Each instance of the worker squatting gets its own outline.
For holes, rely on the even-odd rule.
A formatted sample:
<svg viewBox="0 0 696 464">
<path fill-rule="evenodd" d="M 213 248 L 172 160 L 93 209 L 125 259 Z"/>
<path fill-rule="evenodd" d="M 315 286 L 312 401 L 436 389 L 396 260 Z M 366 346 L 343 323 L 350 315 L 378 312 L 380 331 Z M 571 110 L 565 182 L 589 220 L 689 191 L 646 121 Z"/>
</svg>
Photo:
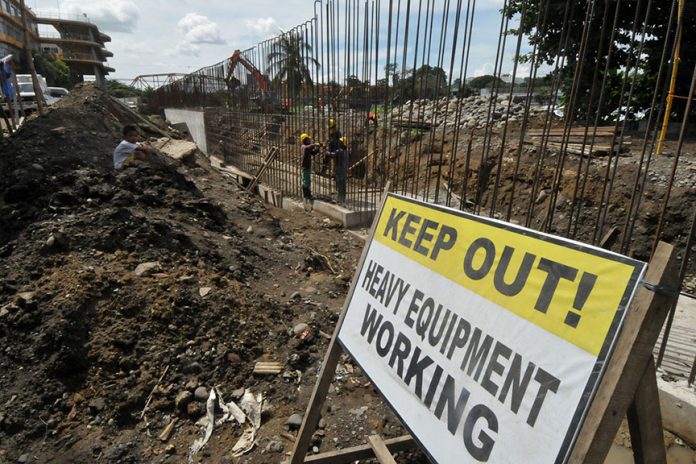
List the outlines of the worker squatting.
<svg viewBox="0 0 696 464">
<path fill-rule="evenodd" d="M 410 303 L 403 299 L 412 286 L 376 262 L 371 260 L 360 284 L 385 310 L 391 310 L 395 316 L 404 302 L 400 316 L 412 332 L 408 335 L 398 330 L 391 321 L 385 319 L 379 309 L 367 304 L 360 332 L 367 341 L 423 403 L 439 420 L 446 421 L 442 414 L 447 410 L 446 423 L 450 434 L 455 435 L 463 419 L 462 439 L 467 450 L 477 461 L 486 462 L 491 454 L 500 423 L 494 412 L 484 404 L 468 405 L 470 392 L 432 358 L 424 353 L 421 346 L 428 351 L 437 350 L 448 359 L 461 359 L 459 369 L 501 403 L 508 406 L 513 413 L 518 414 L 524 398 L 529 393 L 534 402 L 526 415 L 526 422 L 530 427 L 534 427 L 547 395 L 557 393 L 561 381 L 542 368 L 527 360 L 507 346 L 471 324 L 465 319 L 414 287 Z M 478 437 L 473 437 L 476 426 L 481 428 Z"/>
</svg>

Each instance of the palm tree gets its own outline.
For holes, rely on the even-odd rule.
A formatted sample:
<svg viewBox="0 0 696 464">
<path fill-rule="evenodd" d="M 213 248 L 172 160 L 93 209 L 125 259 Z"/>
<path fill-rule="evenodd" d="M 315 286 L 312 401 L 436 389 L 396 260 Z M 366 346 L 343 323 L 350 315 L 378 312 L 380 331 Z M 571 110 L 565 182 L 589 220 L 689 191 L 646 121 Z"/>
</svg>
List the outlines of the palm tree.
<svg viewBox="0 0 696 464">
<path fill-rule="evenodd" d="M 265 73 L 270 74 L 273 70 L 275 74 L 273 81 L 276 86 L 285 81 L 288 89 L 288 93 L 294 97 L 298 95 L 302 89 L 303 85 L 307 85 L 311 86 L 313 82 L 311 76 L 310 66 L 320 67 L 319 62 L 311 56 L 312 52 L 312 46 L 304 41 L 303 36 L 297 32 L 290 32 L 281 35 L 272 47 L 267 56 L 267 61 L 270 63 Z"/>
</svg>

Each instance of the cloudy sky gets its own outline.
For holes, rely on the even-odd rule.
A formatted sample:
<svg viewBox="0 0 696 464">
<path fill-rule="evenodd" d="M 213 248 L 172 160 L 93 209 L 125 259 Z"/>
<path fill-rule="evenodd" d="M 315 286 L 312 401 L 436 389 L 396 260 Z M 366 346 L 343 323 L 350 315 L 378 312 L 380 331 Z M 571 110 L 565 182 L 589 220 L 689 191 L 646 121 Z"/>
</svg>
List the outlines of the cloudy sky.
<svg viewBox="0 0 696 464">
<path fill-rule="evenodd" d="M 111 36 L 112 40 L 106 47 L 114 53 L 108 64 L 117 70 L 109 78 L 129 79 L 141 74 L 176 72 L 189 72 L 225 59 L 236 49 L 246 49 L 265 39 L 278 34 L 280 30 L 287 30 L 312 18 L 314 13 L 314 2 L 310 0 L 166 0 L 26 0 L 26 4 L 38 12 L 87 15 L 102 30 Z M 472 44 L 469 75 L 488 73 L 493 69 L 500 17 L 498 12 L 503 0 L 479 0 Z M 511 62 L 504 65 L 504 72 L 512 68 Z"/>
</svg>

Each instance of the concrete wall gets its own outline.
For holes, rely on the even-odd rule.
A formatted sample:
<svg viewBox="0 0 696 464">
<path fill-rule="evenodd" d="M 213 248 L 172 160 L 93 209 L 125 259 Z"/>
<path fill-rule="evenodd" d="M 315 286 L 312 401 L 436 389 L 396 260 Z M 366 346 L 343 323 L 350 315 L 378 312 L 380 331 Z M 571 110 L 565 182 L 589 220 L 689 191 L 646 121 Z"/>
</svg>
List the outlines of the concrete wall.
<svg viewBox="0 0 696 464">
<path fill-rule="evenodd" d="M 203 111 L 165 108 L 165 117 L 172 123 L 186 123 L 194 142 L 198 145 L 199 149 L 205 153 L 208 153 L 205 128 L 205 120 Z"/>
</svg>

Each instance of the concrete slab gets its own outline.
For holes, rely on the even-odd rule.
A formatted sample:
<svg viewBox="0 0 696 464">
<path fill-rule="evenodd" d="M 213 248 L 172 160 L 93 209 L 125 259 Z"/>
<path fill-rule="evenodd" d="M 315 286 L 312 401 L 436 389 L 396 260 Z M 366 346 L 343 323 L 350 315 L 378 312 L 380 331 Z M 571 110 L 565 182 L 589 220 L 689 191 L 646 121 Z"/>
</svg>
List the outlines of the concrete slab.
<svg viewBox="0 0 696 464">
<path fill-rule="evenodd" d="M 658 377 L 658 382 L 660 405 L 663 422 L 663 427 L 681 438 L 693 446 L 696 446 L 696 391 L 693 386 L 688 386 L 686 381 L 671 382 L 667 382 Z"/>
</svg>

